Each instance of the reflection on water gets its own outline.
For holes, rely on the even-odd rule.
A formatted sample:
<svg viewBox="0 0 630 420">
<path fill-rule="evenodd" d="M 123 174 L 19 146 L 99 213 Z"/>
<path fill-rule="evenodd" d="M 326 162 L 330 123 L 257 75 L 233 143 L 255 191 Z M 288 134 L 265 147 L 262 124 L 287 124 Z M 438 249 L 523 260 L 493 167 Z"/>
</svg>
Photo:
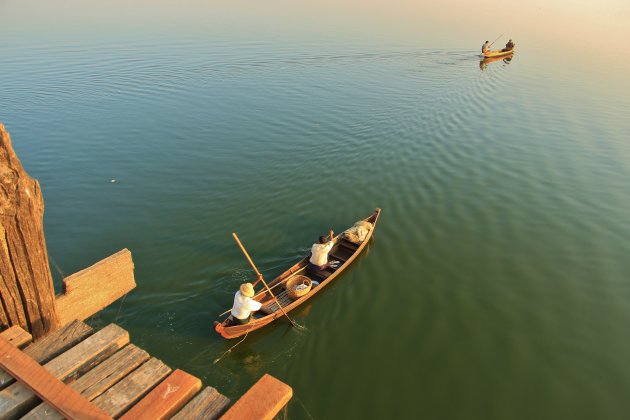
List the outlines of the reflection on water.
<svg viewBox="0 0 630 420">
<path fill-rule="evenodd" d="M 497 61 L 501 61 L 506 64 L 509 64 L 512 60 L 514 53 L 513 53 L 506 56 L 496 57 L 485 57 L 479 62 L 479 66 L 482 71 L 486 69 L 490 63 L 496 62 Z"/>
</svg>

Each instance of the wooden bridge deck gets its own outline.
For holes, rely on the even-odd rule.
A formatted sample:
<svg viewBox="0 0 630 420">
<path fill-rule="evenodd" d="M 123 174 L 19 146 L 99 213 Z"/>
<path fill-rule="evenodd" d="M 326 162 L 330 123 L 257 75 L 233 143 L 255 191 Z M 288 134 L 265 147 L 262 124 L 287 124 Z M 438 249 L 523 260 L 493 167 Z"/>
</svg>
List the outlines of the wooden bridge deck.
<svg viewBox="0 0 630 420">
<path fill-rule="evenodd" d="M 0 333 L 0 366 L 7 370 L 0 369 L 0 419 L 43 419 L 82 418 L 60 414 L 66 404 L 74 402 L 77 407 L 87 407 L 105 413 L 105 417 L 128 419 L 161 419 L 165 418 L 188 419 L 211 419 L 234 413 L 251 412 L 251 395 L 230 407 L 230 400 L 212 387 L 203 388 L 199 379 L 178 369 L 174 371 L 162 362 L 129 342 L 129 334 L 119 326 L 111 324 L 96 332 L 82 321 L 75 321 L 33 343 L 29 334 L 18 327 L 12 327 Z M 288 401 L 292 394 L 291 388 L 266 374 L 247 394 L 258 388 L 260 393 L 267 394 L 270 388 L 279 387 L 280 391 L 272 409 L 267 418 L 273 417 Z M 272 385 L 262 385 L 264 381 L 272 381 Z M 13 372 L 18 381 L 6 371 Z M 60 393 L 65 395 L 58 399 Z"/>
</svg>

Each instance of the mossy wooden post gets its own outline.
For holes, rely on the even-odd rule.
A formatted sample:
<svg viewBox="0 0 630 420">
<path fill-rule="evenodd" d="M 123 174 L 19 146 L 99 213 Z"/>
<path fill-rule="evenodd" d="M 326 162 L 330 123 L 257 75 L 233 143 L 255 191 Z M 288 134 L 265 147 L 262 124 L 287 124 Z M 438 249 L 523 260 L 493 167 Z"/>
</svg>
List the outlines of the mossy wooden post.
<svg viewBox="0 0 630 420">
<path fill-rule="evenodd" d="M 18 325 L 32 334 L 35 339 L 57 328 L 59 324 L 52 278 L 47 253 L 43 228 L 43 219 L 44 205 L 39 183 L 27 174 L 13 150 L 9 134 L 6 131 L 4 125 L 0 125 L 0 330 L 13 325 Z"/>
</svg>

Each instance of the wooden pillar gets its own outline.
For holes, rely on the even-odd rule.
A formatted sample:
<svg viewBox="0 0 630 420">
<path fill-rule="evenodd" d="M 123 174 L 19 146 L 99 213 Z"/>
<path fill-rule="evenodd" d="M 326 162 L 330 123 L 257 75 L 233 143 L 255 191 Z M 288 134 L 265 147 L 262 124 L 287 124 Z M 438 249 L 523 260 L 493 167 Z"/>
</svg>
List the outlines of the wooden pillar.
<svg viewBox="0 0 630 420">
<path fill-rule="evenodd" d="M 13 150 L 10 137 L 6 131 L 4 125 L 0 124 L 0 330 L 13 325 L 17 325 L 30 332 L 35 339 L 57 328 L 59 323 L 55 300 L 53 283 L 48 260 L 43 228 L 43 219 L 44 205 L 39 183 L 27 174 Z"/>
</svg>

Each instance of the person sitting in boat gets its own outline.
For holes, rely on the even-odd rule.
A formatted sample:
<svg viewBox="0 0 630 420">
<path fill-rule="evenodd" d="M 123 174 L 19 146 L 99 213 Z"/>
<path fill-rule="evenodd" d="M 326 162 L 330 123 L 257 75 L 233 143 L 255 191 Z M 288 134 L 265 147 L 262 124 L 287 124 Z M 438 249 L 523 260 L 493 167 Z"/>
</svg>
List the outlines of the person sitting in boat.
<svg viewBox="0 0 630 420">
<path fill-rule="evenodd" d="M 334 245 L 333 239 L 334 235 L 333 231 L 331 230 L 328 235 L 319 237 L 319 243 L 312 244 L 311 252 L 311 256 L 309 260 L 308 266 L 310 270 L 317 271 L 325 270 L 328 266 L 328 254 Z"/>
<path fill-rule="evenodd" d="M 481 51 L 482 53 L 486 53 L 489 49 L 490 46 L 489 41 L 485 41 L 485 42 L 482 46 Z"/>
<path fill-rule="evenodd" d="M 235 294 L 233 306 L 231 310 L 231 318 L 232 323 L 241 325 L 246 324 L 250 321 L 252 313 L 261 309 L 262 304 L 256 300 L 252 299 L 254 295 L 254 289 L 252 283 L 243 283 Z"/>
<path fill-rule="evenodd" d="M 502 50 L 503 52 L 513 50 L 515 45 L 514 44 L 512 40 L 513 39 L 510 39 L 503 50 Z"/>
</svg>

